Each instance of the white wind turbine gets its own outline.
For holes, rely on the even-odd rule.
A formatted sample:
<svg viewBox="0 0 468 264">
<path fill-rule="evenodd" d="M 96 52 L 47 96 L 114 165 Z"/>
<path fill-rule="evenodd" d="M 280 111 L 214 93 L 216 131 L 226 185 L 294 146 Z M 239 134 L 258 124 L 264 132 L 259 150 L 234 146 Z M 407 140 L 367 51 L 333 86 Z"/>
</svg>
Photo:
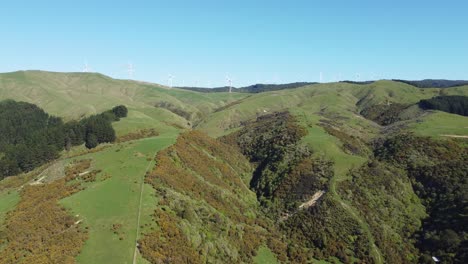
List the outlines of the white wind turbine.
<svg viewBox="0 0 468 264">
<path fill-rule="evenodd" d="M 228 76 L 226 76 L 226 80 L 228 84 L 229 89 L 229 93 L 233 92 L 232 91 L 232 79 Z"/>
<path fill-rule="evenodd" d="M 323 74 L 324 73 L 320 72 L 320 83 L 324 82 L 323 81 Z"/>
<path fill-rule="evenodd" d="M 168 85 L 171 89 L 173 86 L 173 80 L 174 76 L 171 74 L 169 74 L 168 77 Z"/>
<path fill-rule="evenodd" d="M 84 67 L 82 70 L 82 72 L 86 73 L 91 71 L 91 69 L 88 64 L 87 60 L 85 60 Z"/>
<path fill-rule="evenodd" d="M 356 75 L 356 82 L 359 82 L 360 80 L 360 75 L 358 72 Z"/>
<path fill-rule="evenodd" d="M 127 72 L 129 76 L 130 79 L 133 79 L 133 75 L 135 71 L 134 65 L 133 64 L 129 62 L 127 65 Z"/>
</svg>

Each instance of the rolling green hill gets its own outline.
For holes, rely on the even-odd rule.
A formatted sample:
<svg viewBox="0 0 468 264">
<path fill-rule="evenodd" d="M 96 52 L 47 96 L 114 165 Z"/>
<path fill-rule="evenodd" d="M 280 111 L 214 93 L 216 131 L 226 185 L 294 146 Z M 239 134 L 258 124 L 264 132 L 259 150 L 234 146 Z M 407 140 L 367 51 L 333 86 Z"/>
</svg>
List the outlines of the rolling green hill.
<svg viewBox="0 0 468 264">
<path fill-rule="evenodd" d="M 46 112 L 72 121 L 121 105 L 128 107 L 128 116 L 112 124 L 117 134 L 117 140 L 90 150 L 77 146 L 61 153 L 60 157 L 28 173 L 3 179 L 0 185 L 0 259 L 14 259 L 18 263 L 51 263 L 54 254 L 63 249 L 51 242 L 36 252 L 14 243 L 12 226 L 21 220 L 18 205 L 37 222 L 44 221 L 28 204 L 26 199 L 45 199 L 50 189 L 65 186 L 71 190 L 53 197 L 57 202 L 44 207 L 57 222 L 53 229 L 19 223 L 45 241 L 59 234 L 66 247 L 72 248 L 68 261 L 80 263 L 273 263 L 412 263 L 426 259 L 429 254 L 438 254 L 451 259 L 447 263 L 460 261 L 462 249 L 423 246 L 416 243 L 422 228 L 430 227 L 430 235 L 439 239 L 451 231 L 435 229 L 427 217 L 431 212 L 432 204 L 439 206 L 439 200 L 430 200 L 414 190 L 426 190 L 426 170 L 435 170 L 431 177 L 443 177 L 444 172 L 436 169 L 438 162 L 450 162 L 433 156 L 427 158 L 418 144 L 410 145 L 407 156 L 403 145 L 384 145 L 387 139 L 405 133 L 414 133 L 414 142 L 426 142 L 434 153 L 463 153 L 468 135 L 468 117 L 437 111 L 419 109 L 419 101 L 441 95 L 468 96 L 468 86 L 444 88 L 420 88 L 400 82 L 383 81 L 361 84 L 343 82 L 312 85 L 259 93 L 204 93 L 127 80 L 118 80 L 96 73 L 59 73 L 36 71 L 0 73 L 0 100 L 9 99 L 36 104 Z M 376 150 L 405 153 L 403 162 L 417 166 L 402 166 Z M 451 171 L 451 183 L 463 178 L 463 171 Z M 466 234 L 457 229 L 456 239 L 466 241 Z M 461 164 L 466 157 L 460 154 L 456 161 Z M 437 191 L 444 189 L 443 180 Z"/>
<path fill-rule="evenodd" d="M 213 110 L 245 97 L 243 94 L 204 94 L 176 89 L 172 89 L 159 85 L 126 80 L 118 80 L 96 73 L 62 73 L 35 71 L 23 71 L 10 73 L 0 74 L 0 99 L 11 99 L 33 103 L 44 109 L 49 113 L 67 119 L 76 119 L 87 115 L 99 113 L 116 105 L 125 105 L 132 110 L 130 118 L 125 121 L 133 123 L 122 125 L 130 128 L 134 125 L 142 128 L 144 122 L 150 127 L 165 127 L 175 125 L 188 128 Z M 174 113 L 174 109 L 179 109 L 191 114 L 188 119 Z M 169 108 L 155 107 L 160 102 L 168 103 L 173 107 Z"/>
</svg>

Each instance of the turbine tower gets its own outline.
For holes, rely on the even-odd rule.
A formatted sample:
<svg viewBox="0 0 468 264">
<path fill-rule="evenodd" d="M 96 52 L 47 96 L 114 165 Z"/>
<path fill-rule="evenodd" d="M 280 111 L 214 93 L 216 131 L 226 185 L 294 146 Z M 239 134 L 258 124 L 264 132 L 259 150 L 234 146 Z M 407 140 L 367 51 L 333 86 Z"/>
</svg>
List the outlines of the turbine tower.
<svg viewBox="0 0 468 264">
<path fill-rule="evenodd" d="M 171 74 L 169 74 L 168 77 L 168 85 L 171 89 L 173 86 L 173 80 L 174 76 Z"/>
<path fill-rule="evenodd" d="M 130 80 L 131 79 L 133 79 L 133 75 L 135 71 L 134 67 L 132 63 L 128 63 L 127 67 L 127 71 L 129 75 Z"/>
<path fill-rule="evenodd" d="M 84 65 L 84 69 L 83 67 L 82 72 L 86 72 L 84 73 L 90 72 L 90 68 L 87 61 L 85 61 Z"/>
<path fill-rule="evenodd" d="M 320 72 L 320 83 L 324 82 L 323 81 L 323 74 L 324 73 Z"/>
<path fill-rule="evenodd" d="M 226 76 L 226 80 L 228 84 L 229 89 L 229 93 L 233 92 L 232 91 L 232 79 L 228 76 Z"/>
</svg>

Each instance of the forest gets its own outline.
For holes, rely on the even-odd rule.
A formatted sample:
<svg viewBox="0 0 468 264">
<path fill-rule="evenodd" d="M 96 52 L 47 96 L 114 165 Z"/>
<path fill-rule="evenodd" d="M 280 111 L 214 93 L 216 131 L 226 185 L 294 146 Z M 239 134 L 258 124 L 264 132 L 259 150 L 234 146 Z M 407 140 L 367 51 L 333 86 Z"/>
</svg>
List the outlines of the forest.
<svg viewBox="0 0 468 264">
<path fill-rule="evenodd" d="M 0 179 L 6 177 L 29 171 L 51 160 L 58 158 L 60 152 L 64 150 L 69 150 L 73 146 L 80 145 L 84 143 L 87 148 L 95 148 L 99 143 L 112 142 L 115 140 L 115 132 L 111 123 L 127 115 L 127 108 L 122 105 L 97 115 L 93 115 L 85 118 L 79 121 L 72 121 L 64 123 L 61 118 L 50 115 L 36 105 L 24 102 L 18 102 L 10 100 L 0 102 L 0 142 Z"/>
<path fill-rule="evenodd" d="M 433 98 L 425 100 L 421 100 L 419 103 L 419 106 L 424 109 L 438 110 L 459 115 L 468 116 L 468 96 L 438 96 Z"/>
<path fill-rule="evenodd" d="M 375 155 L 378 160 L 404 170 L 412 184 L 414 191 L 418 196 L 426 209 L 427 217 L 422 219 L 422 228 L 415 233 L 415 244 L 421 253 L 419 263 L 432 263 L 431 256 L 435 256 L 447 263 L 465 263 L 468 259 L 468 231 L 467 227 L 468 221 L 468 198 L 467 194 L 468 186 L 468 147 L 461 142 L 453 140 L 436 140 L 426 137 L 419 137 L 412 134 L 399 134 L 379 142 L 375 148 Z"/>
</svg>

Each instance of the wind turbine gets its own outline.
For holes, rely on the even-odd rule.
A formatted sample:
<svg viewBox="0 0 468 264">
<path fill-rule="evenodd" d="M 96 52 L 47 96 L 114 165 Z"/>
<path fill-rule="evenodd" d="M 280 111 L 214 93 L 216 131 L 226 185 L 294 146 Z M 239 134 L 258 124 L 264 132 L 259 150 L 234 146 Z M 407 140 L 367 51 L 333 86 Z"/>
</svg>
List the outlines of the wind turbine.
<svg viewBox="0 0 468 264">
<path fill-rule="evenodd" d="M 320 72 L 320 83 L 324 82 L 323 81 L 323 74 L 324 73 Z"/>
<path fill-rule="evenodd" d="M 228 76 L 226 76 L 226 80 L 228 84 L 229 89 L 229 93 L 233 92 L 232 91 L 232 79 Z"/>
<path fill-rule="evenodd" d="M 82 69 L 83 70 L 81 71 L 86 73 L 91 71 L 90 67 L 89 66 L 87 61 L 85 59 L 84 68 Z"/>
<path fill-rule="evenodd" d="M 133 75 L 135 71 L 134 67 L 132 63 L 128 63 L 127 66 L 127 71 L 129 75 L 129 78 L 132 79 L 133 79 Z"/>
<path fill-rule="evenodd" d="M 173 86 L 173 80 L 174 76 L 171 74 L 169 74 L 168 77 L 168 85 L 171 89 Z"/>
</svg>

